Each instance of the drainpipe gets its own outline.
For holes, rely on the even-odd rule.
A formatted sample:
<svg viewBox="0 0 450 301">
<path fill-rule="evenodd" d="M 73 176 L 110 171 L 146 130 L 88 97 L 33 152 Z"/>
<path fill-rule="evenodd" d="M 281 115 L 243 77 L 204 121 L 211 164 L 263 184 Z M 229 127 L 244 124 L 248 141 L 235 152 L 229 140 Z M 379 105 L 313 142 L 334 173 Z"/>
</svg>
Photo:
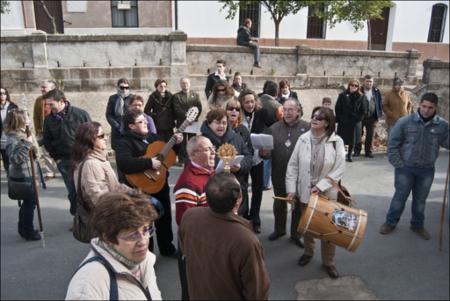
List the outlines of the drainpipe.
<svg viewBox="0 0 450 301">
<path fill-rule="evenodd" d="M 178 30 L 178 1 L 176 0 L 174 0 L 174 2 L 175 8 L 174 6 L 175 14 L 175 30 Z"/>
<path fill-rule="evenodd" d="M 21 1 L 22 12 L 23 14 L 24 25 L 24 29 L 28 28 L 27 27 L 27 21 L 25 13 L 24 5 L 24 1 Z"/>
</svg>

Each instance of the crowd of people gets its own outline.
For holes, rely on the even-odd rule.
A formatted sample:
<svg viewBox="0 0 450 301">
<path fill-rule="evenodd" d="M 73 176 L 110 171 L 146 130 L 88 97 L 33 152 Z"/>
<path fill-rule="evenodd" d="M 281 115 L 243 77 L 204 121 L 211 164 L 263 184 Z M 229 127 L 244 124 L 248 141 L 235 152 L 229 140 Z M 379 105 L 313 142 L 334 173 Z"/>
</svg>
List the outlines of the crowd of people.
<svg viewBox="0 0 450 301">
<path fill-rule="evenodd" d="M 14 104 L 6 88 L 1 88 L 1 156 L 9 181 L 31 182 L 29 152 L 33 150 L 38 162 L 43 166 L 47 180 L 53 178 L 58 169 L 67 188 L 71 215 L 81 215 L 89 229 L 91 251 L 78 268 L 69 285 L 66 299 L 107 299 L 117 295 L 122 299 L 161 299 L 154 270 L 156 248 L 152 237 L 155 232 L 159 255 L 178 258 L 182 299 L 268 299 L 270 281 L 264 262 L 263 248 L 257 236 L 261 231 L 260 208 L 264 189 L 273 189 L 275 195 L 285 199 L 275 199 L 273 204 L 274 228 L 268 239 L 273 242 L 286 234 L 288 203 L 292 205 L 289 235 L 292 242 L 304 250 L 297 263 L 305 267 L 314 255 L 314 236 L 307 232 L 302 238 L 298 231 L 298 223 L 313 193 L 326 195 L 331 202 L 337 199 L 337 191 L 332 184 L 343 177 L 346 163 L 364 150 L 366 158 L 373 158 L 372 145 L 375 125 L 384 115 L 389 131 L 388 160 L 395 168 L 395 193 L 380 234 L 390 234 L 401 217 L 409 192 L 413 191 L 411 229 L 425 239 L 431 238 L 424 226 L 425 203 L 434 177 L 434 166 L 440 147 L 448 148 L 448 123 L 436 114 L 439 99 L 432 93 L 423 94 L 416 112 L 400 78 L 394 78 L 392 89 L 383 96 L 375 86 L 373 77 L 367 74 L 362 81 L 351 79 L 334 104 L 329 96 L 322 99 L 322 105 L 314 108 L 308 122 L 303 119 L 303 109 L 299 95 L 291 89 L 289 81 L 266 81 L 260 95 L 250 89 L 239 72 L 235 73 L 231 84 L 226 72 L 226 61 L 219 59 L 216 63 L 217 70 L 207 77 L 205 88 L 208 107 L 205 120 L 200 123 L 199 134 L 177 132 L 189 109 L 196 106 L 200 114 L 203 108 L 198 93 L 191 90 L 189 77 L 180 78 L 180 91 L 172 95 L 165 79 L 157 79 L 146 103 L 142 95 L 133 94 L 128 79 L 118 79 L 116 93 L 109 97 L 105 115 L 111 130 L 111 147 L 114 151 L 117 170 L 113 170 L 107 154 L 107 138 L 103 125 L 92 120 L 85 110 L 73 106 L 53 80 L 45 80 L 40 84 L 42 95 L 35 100 L 33 115 L 35 135 L 27 129 L 34 127 L 25 112 Z M 172 143 L 182 171 L 174 187 L 176 224 L 178 228 L 178 242 L 174 242 L 170 194 L 167 169 L 166 153 L 161 157 L 158 141 L 167 146 Z M 18 233 L 27 240 L 42 239 L 33 224 L 36 199 L 20 199 Z M 224 145 L 232 145 L 242 160 L 230 166 L 230 173 L 215 171 L 219 162 L 218 149 Z M 334 261 L 335 245 L 321 238 L 322 263 L 330 278 L 338 278 L 339 274 Z M 265 134 L 273 136 L 273 148 L 255 148 L 252 143 L 251 134 Z M 129 176 L 139 174 L 159 184 L 149 193 L 132 181 Z M 242 28 L 241 38 L 248 34 L 251 21 Z M 255 66 L 259 66 L 259 49 L 255 54 Z M 253 47 L 251 39 L 246 46 Z"/>
</svg>

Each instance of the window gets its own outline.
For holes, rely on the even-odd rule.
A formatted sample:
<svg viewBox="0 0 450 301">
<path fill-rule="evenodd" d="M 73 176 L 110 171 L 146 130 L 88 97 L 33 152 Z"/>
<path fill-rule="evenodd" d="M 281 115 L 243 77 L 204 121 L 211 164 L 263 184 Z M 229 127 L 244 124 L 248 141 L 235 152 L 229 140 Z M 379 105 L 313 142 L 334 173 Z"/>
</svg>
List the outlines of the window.
<svg viewBox="0 0 450 301">
<path fill-rule="evenodd" d="M 252 20 L 251 35 L 254 37 L 259 37 L 260 35 L 260 2 L 258 1 L 253 1 L 252 3 L 244 7 L 245 8 L 240 7 L 239 10 L 239 25 L 243 25 L 243 22 L 245 18 L 249 18 Z"/>
<path fill-rule="evenodd" d="M 325 39 L 326 27 L 326 23 L 324 19 L 322 18 L 311 15 L 313 11 L 309 8 L 308 9 L 308 13 L 307 34 L 307 38 L 310 38 Z M 319 9 L 321 12 L 325 12 L 325 4 L 321 5 Z"/>
<path fill-rule="evenodd" d="M 138 15 L 137 0 L 131 1 L 111 1 L 112 23 L 112 27 L 138 27 Z"/>
<path fill-rule="evenodd" d="M 445 24 L 445 20 L 447 8 L 448 7 L 444 4 L 436 4 L 434 5 L 433 5 L 431 18 L 429 31 L 428 38 L 428 42 L 442 42 L 443 38 Z"/>
</svg>

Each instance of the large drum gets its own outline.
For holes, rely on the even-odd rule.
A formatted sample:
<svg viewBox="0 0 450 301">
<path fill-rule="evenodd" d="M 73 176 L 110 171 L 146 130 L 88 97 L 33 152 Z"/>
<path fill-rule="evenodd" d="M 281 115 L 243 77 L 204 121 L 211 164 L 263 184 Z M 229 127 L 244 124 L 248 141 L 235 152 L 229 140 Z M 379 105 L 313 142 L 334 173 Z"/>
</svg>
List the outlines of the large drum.
<svg viewBox="0 0 450 301">
<path fill-rule="evenodd" d="M 300 220 L 297 231 L 303 234 L 308 233 L 319 239 L 326 240 L 338 246 L 345 248 L 350 251 L 355 251 L 361 242 L 364 235 L 367 223 L 367 213 L 363 210 L 349 207 L 329 199 L 325 196 L 317 194 L 312 194 L 308 203 L 307 207 Z"/>
</svg>

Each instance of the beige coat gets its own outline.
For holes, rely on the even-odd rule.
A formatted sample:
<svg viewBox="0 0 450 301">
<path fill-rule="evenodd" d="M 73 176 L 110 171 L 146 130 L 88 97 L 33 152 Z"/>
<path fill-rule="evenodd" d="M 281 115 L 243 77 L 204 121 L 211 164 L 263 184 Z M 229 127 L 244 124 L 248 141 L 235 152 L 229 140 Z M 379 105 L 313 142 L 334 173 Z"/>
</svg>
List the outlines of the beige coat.
<svg viewBox="0 0 450 301">
<path fill-rule="evenodd" d="M 89 204 L 96 206 L 95 205 L 101 195 L 107 192 L 130 192 L 135 190 L 125 185 L 118 182 L 116 175 L 111 166 L 110 162 L 108 161 L 105 153 L 97 150 L 87 156 L 87 159 L 82 169 L 81 184 L 81 188 L 83 200 Z M 74 172 L 74 178 L 75 186 L 78 192 L 78 178 L 79 166 L 77 166 Z"/>
<path fill-rule="evenodd" d="M 411 101 L 408 93 L 402 89 L 398 92 L 392 90 L 388 92 L 384 95 L 383 102 L 383 111 L 385 115 L 385 121 L 388 126 L 393 126 L 400 117 L 404 116 L 413 112 L 413 105 Z"/>
<path fill-rule="evenodd" d="M 307 204 L 310 198 L 311 180 L 310 172 L 311 150 L 311 131 L 308 132 L 299 137 L 294 150 L 290 158 L 287 169 L 286 178 L 286 193 L 296 193 L 301 202 Z M 316 186 L 327 196 L 333 199 L 337 199 L 337 191 L 332 187 L 332 183 L 324 177 L 329 176 L 337 182 L 342 178 L 345 170 L 345 150 L 343 141 L 338 135 L 332 134 L 329 139 L 325 142 L 325 152 L 323 168 L 320 174 L 320 179 Z"/>
<path fill-rule="evenodd" d="M 98 245 L 98 239 L 96 238 L 91 241 L 92 248 L 111 264 L 116 274 L 119 300 L 146 300 L 145 295 L 139 287 L 136 282 L 140 281 L 144 288 L 148 288 L 152 300 L 162 300 L 161 293 L 157 285 L 154 267 L 156 257 L 152 252 L 147 252 L 146 258 L 139 265 L 141 276 L 139 281 L 123 264 L 118 261 L 105 250 Z M 100 262 L 92 262 L 86 264 L 74 275 L 69 284 L 65 300 L 110 300 L 110 278 L 107 270 Z M 84 261 L 96 255 L 91 249 Z"/>
</svg>

